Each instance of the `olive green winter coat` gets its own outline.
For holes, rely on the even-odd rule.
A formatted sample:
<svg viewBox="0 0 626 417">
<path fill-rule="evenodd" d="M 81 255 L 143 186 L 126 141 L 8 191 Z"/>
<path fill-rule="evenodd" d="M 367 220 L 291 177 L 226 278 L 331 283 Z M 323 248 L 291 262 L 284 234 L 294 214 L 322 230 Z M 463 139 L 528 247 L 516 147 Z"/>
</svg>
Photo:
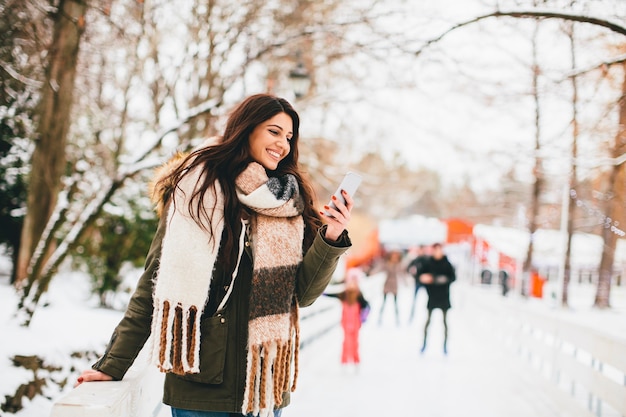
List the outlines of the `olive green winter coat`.
<svg viewBox="0 0 626 417">
<path fill-rule="evenodd" d="M 203 314 L 201 325 L 201 373 L 181 376 L 170 373 L 166 375 L 163 402 L 175 408 L 241 413 L 246 375 L 246 358 L 248 323 L 248 304 L 252 275 L 252 254 L 248 241 L 245 250 L 232 292 L 225 309 L 217 315 L 215 311 L 227 288 L 223 284 L 230 284 L 230 275 L 221 268 L 220 253 L 214 270 L 208 305 Z M 122 379 L 150 335 L 153 306 L 152 301 L 153 279 L 156 275 L 161 249 L 161 243 L 165 232 L 167 215 L 162 217 L 146 260 L 145 270 L 130 301 L 125 315 L 116 328 L 103 357 L 93 365 L 94 369 L 102 371 L 117 380 Z M 321 295 L 329 282 L 340 257 L 351 244 L 346 232 L 335 242 L 329 243 L 323 237 L 326 227 L 322 227 L 303 259 L 296 276 L 296 294 L 300 307 L 309 306 Z M 285 392 L 281 407 L 289 404 L 289 393 Z"/>
</svg>

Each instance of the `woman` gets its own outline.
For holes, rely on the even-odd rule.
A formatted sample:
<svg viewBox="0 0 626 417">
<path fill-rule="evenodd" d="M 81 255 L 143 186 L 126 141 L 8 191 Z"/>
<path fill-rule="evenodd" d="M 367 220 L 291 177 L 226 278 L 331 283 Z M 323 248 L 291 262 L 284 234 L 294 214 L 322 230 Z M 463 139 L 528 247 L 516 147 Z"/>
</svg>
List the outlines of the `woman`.
<svg viewBox="0 0 626 417">
<path fill-rule="evenodd" d="M 222 138 L 206 144 L 166 170 L 157 180 L 158 210 L 163 214 L 146 261 L 146 267 L 124 317 L 115 330 L 103 357 L 79 377 L 78 382 L 122 379 L 152 331 L 152 360 L 165 373 L 164 402 L 171 406 L 173 417 L 195 416 L 220 417 L 238 413 L 257 416 L 280 415 L 280 409 L 289 403 L 289 391 L 294 391 L 298 369 L 298 307 L 308 306 L 321 294 L 331 278 L 339 257 L 351 244 L 345 229 L 354 201 L 344 192 L 346 204 L 336 201 L 337 210 L 330 209 L 331 218 L 314 209 L 311 188 L 298 169 L 299 116 L 286 100 L 262 93 L 247 98 L 230 115 Z"/>
<path fill-rule="evenodd" d="M 402 252 L 394 250 L 389 252 L 381 268 L 384 272 L 386 276 L 383 288 L 383 299 L 380 310 L 379 319 L 379 324 L 381 324 L 386 301 L 388 296 L 393 297 L 396 322 L 398 326 L 400 323 L 397 297 L 399 281 L 404 279 L 404 269 L 402 265 Z"/>
</svg>

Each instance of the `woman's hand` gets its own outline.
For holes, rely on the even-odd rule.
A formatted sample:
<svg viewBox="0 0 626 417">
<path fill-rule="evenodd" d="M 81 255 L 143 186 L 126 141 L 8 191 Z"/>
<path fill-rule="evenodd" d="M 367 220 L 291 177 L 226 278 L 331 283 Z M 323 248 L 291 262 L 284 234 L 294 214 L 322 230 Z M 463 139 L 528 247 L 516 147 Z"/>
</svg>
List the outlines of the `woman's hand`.
<svg viewBox="0 0 626 417">
<path fill-rule="evenodd" d="M 337 210 L 329 206 L 324 206 L 325 211 L 330 212 L 330 216 L 323 212 L 319 213 L 326 219 L 327 227 L 325 238 L 331 241 L 336 241 L 346 228 L 351 218 L 351 211 L 353 207 L 353 201 L 350 195 L 346 191 L 342 190 L 342 194 L 346 202 L 345 204 L 334 196 L 332 198 Z"/>
<path fill-rule="evenodd" d="M 84 382 L 101 381 L 110 381 L 113 379 L 111 376 L 100 371 L 92 370 L 87 370 L 82 372 L 74 386 L 76 387 Z"/>
</svg>

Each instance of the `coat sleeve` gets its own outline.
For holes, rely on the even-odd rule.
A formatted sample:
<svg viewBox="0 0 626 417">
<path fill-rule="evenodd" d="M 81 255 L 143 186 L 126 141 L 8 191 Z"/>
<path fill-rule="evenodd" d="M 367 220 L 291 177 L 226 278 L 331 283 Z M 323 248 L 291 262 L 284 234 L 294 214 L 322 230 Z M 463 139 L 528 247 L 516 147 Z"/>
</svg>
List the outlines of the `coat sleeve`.
<svg viewBox="0 0 626 417">
<path fill-rule="evenodd" d="M 341 300 L 342 300 L 342 293 L 323 293 L 323 295 L 331 298 L 335 298 Z"/>
<path fill-rule="evenodd" d="M 129 302 L 125 315 L 114 330 L 104 354 L 91 368 L 109 375 L 116 380 L 122 379 L 143 347 L 151 332 L 151 321 L 153 309 L 152 299 L 153 289 L 153 277 L 155 276 L 161 251 L 161 243 L 164 235 L 167 216 L 162 216 L 159 226 L 153 240 L 145 262 L 145 269 Z"/>
<path fill-rule="evenodd" d="M 454 266 L 450 263 L 449 264 L 449 283 L 451 283 L 455 281 L 456 279 L 456 274 Z"/>
<path fill-rule="evenodd" d="M 305 255 L 297 273 L 296 280 L 296 294 L 300 307 L 305 307 L 311 305 L 323 292 L 329 283 L 336 268 L 340 257 L 351 246 L 351 242 L 345 230 L 336 243 L 331 243 L 325 240 L 324 235 L 326 226 L 323 226 L 318 233 L 309 249 Z"/>
</svg>

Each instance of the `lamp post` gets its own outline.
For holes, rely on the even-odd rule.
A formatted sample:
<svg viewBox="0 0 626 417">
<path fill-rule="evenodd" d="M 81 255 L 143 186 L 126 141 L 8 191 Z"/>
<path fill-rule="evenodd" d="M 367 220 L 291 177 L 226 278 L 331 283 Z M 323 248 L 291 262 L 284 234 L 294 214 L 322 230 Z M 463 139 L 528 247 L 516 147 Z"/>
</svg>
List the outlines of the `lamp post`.
<svg viewBox="0 0 626 417">
<path fill-rule="evenodd" d="M 299 58 L 298 62 L 293 70 L 290 71 L 289 76 L 290 83 L 296 99 L 300 99 L 308 92 L 311 82 L 310 75 Z"/>
</svg>

